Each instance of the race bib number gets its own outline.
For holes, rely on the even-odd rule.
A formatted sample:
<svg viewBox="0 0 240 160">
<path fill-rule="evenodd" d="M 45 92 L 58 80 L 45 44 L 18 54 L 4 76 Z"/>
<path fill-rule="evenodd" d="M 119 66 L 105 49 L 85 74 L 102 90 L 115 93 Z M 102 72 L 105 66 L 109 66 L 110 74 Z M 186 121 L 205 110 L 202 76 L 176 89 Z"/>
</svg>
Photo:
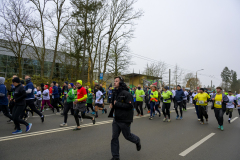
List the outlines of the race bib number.
<svg viewBox="0 0 240 160">
<path fill-rule="evenodd" d="M 199 101 L 199 104 L 204 104 L 204 101 Z"/>
<path fill-rule="evenodd" d="M 232 104 L 232 101 L 229 101 L 228 104 Z"/>
<path fill-rule="evenodd" d="M 216 101 L 215 104 L 220 105 L 223 103 L 220 101 Z"/>
<path fill-rule="evenodd" d="M 64 94 L 67 94 L 67 91 L 64 91 Z"/>
</svg>

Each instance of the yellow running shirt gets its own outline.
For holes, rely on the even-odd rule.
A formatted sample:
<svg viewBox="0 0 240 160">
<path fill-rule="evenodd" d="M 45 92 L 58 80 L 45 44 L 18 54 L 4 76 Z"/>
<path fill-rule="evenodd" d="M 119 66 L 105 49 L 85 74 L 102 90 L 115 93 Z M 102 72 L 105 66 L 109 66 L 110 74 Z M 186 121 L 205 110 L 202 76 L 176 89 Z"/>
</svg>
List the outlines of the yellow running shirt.
<svg viewBox="0 0 240 160">
<path fill-rule="evenodd" d="M 222 108 L 222 94 L 218 94 L 220 95 L 216 94 L 214 105 L 215 108 Z"/>
<path fill-rule="evenodd" d="M 211 97 L 206 93 L 198 93 L 194 98 L 195 101 L 197 99 L 198 100 L 196 104 L 196 105 L 207 106 L 208 104 L 208 103 L 204 101 L 206 101 Z"/>
</svg>

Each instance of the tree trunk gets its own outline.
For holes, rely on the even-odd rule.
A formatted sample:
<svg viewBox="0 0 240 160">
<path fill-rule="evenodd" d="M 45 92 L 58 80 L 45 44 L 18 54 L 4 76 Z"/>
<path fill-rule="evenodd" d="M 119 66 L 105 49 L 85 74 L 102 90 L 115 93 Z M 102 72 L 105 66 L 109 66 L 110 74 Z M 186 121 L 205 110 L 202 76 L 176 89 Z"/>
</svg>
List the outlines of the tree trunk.
<svg viewBox="0 0 240 160">
<path fill-rule="evenodd" d="M 57 54 L 57 50 L 59 37 L 59 34 L 57 33 L 55 47 L 54 53 L 53 60 L 51 67 L 51 71 L 50 78 L 51 80 L 53 76 L 54 66 L 55 68 L 55 62 Z"/>
</svg>

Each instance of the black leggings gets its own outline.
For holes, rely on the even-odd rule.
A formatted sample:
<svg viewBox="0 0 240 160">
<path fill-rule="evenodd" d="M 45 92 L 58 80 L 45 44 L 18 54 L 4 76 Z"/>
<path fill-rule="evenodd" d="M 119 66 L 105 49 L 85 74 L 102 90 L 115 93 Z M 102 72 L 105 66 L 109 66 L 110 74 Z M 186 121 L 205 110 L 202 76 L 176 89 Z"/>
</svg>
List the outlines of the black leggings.
<svg viewBox="0 0 240 160">
<path fill-rule="evenodd" d="M 185 109 L 186 111 L 187 100 L 183 100 L 183 109 Z"/>
<path fill-rule="evenodd" d="M 13 120 L 12 116 L 9 114 L 9 110 L 7 105 L 0 105 L 0 109 L 6 117 L 7 117 L 12 120 Z"/>
<path fill-rule="evenodd" d="M 208 119 L 207 108 L 206 107 L 208 106 L 202 106 L 198 105 L 198 111 L 199 117 L 202 123 L 203 121 L 204 123 L 203 116 L 204 116 L 206 120 Z"/>
<path fill-rule="evenodd" d="M 170 103 L 163 103 L 162 110 L 164 117 L 166 118 L 167 115 L 170 120 Z M 166 109 L 166 113 L 165 111 Z"/>
<path fill-rule="evenodd" d="M 223 124 L 223 118 L 224 112 L 222 108 L 214 108 L 215 116 L 217 120 L 219 125 L 222 126 Z"/>
<path fill-rule="evenodd" d="M 13 109 L 13 113 L 12 117 L 16 128 L 17 130 L 21 130 L 20 125 L 20 124 L 24 124 L 26 126 L 30 125 L 25 121 L 21 119 L 20 120 L 20 116 L 23 112 L 25 108 L 25 106 L 19 106 L 15 105 Z"/>
<path fill-rule="evenodd" d="M 73 107 L 73 102 L 67 103 L 69 102 L 65 102 L 64 107 L 64 113 L 63 111 L 64 117 L 64 123 L 67 123 L 68 114 L 69 110 Z"/>
<path fill-rule="evenodd" d="M 91 112 L 95 112 L 93 108 L 92 103 L 87 103 L 87 110 L 89 113 L 89 108 L 93 111 Z"/>
<path fill-rule="evenodd" d="M 57 105 L 59 100 L 58 98 L 53 98 L 55 99 L 52 99 L 51 103 L 54 108 L 56 108 L 57 112 L 59 112 L 59 109 Z"/>
<path fill-rule="evenodd" d="M 175 109 L 177 116 L 179 116 L 178 109 L 178 105 L 179 107 L 179 108 L 181 116 L 182 118 L 182 108 L 183 102 L 182 101 L 180 102 L 175 102 Z"/>
<path fill-rule="evenodd" d="M 76 109 L 74 111 L 74 116 L 77 126 L 80 126 L 79 119 L 79 114 L 78 116 L 79 112 L 79 111 L 80 110 Z M 81 112 L 81 117 L 84 119 L 91 119 L 92 121 L 93 117 L 86 115 L 85 116 L 85 112 Z"/>
<path fill-rule="evenodd" d="M 36 109 L 34 102 L 34 100 L 32 99 L 30 100 L 26 100 L 26 107 L 29 106 L 31 110 L 31 111 L 37 113 L 41 118 L 43 115 L 40 111 Z"/>
<path fill-rule="evenodd" d="M 135 105 L 137 113 L 140 114 L 140 112 L 142 116 L 143 114 L 143 107 L 142 109 L 143 102 L 137 101 L 136 102 L 136 107 Z M 140 111 L 139 109 L 140 107 Z"/>
</svg>

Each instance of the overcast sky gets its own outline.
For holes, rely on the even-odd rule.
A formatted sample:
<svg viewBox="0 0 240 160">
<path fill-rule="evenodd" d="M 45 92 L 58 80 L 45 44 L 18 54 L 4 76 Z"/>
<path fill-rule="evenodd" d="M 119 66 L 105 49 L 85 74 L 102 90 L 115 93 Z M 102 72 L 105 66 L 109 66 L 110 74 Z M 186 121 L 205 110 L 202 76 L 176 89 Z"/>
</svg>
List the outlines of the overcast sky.
<svg viewBox="0 0 240 160">
<path fill-rule="evenodd" d="M 195 75 L 197 70 L 204 69 L 204 71 L 199 72 L 198 76 L 203 85 L 210 85 L 212 79 L 214 85 L 218 86 L 221 82 L 220 74 L 224 67 L 227 66 L 231 69 L 236 71 L 239 79 L 240 73 L 239 61 L 240 59 L 240 0 L 138 0 L 135 6 L 136 8 L 140 8 L 144 11 L 144 15 L 137 23 L 135 34 L 135 38 L 130 43 L 131 52 L 137 54 L 170 64 L 169 68 L 173 70 L 173 66 L 177 63 L 181 68 L 186 69 L 184 72 L 186 74 L 192 71 Z M 138 68 L 143 71 L 148 61 L 140 59 L 133 56 L 134 65 L 128 70 L 132 70 Z M 210 78 L 209 75 L 213 75 L 217 78 Z"/>
</svg>

